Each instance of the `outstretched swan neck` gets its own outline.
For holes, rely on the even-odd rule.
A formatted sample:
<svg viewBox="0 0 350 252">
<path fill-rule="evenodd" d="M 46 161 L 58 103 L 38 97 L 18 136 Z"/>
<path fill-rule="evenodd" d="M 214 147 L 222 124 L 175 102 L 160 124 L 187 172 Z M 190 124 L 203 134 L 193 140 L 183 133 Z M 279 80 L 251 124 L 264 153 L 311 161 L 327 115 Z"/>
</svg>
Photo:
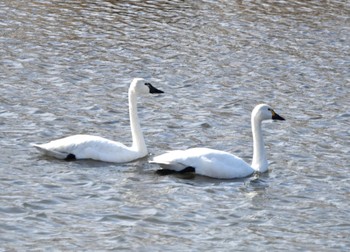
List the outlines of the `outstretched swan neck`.
<svg viewBox="0 0 350 252">
<path fill-rule="evenodd" d="M 262 173 L 267 171 L 268 167 L 268 162 L 266 156 L 264 143 L 261 126 L 262 122 L 262 120 L 256 115 L 258 114 L 252 114 L 251 123 L 253 139 L 253 151 L 252 168 L 257 171 Z"/>
<path fill-rule="evenodd" d="M 128 94 L 129 104 L 129 110 L 130 122 L 132 138 L 132 149 L 140 153 L 141 154 L 145 155 L 148 153 L 143 134 L 141 129 L 139 120 L 137 112 L 137 91 L 132 87 L 130 87 L 129 90 Z"/>
</svg>

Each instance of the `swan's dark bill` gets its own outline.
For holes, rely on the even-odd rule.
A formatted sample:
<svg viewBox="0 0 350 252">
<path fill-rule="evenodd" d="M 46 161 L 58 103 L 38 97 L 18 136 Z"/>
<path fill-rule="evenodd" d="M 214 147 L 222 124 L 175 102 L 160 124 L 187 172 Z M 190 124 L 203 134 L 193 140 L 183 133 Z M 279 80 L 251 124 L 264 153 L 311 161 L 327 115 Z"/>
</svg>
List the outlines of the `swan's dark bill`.
<svg viewBox="0 0 350 252">
<path fill-rule="evenodd" d="M 274 112 L 272 116 L 272 119 L 275 120 L 285 120 L 285 119 L 276 113 Z"/>
<path fill-rule="evenodd" d="M 145 85 L 149 87 L 150 93 L 164 93 L 164 92 L 156 88 L 149 83 L 145 83 Z"/>
</svg>

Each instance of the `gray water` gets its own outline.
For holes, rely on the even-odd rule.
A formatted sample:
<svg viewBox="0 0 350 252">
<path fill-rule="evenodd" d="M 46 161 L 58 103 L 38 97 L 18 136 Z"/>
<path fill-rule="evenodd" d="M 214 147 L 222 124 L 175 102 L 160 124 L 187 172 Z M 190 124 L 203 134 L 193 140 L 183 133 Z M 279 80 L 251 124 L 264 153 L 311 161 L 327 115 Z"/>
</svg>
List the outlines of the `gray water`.
<svg viewBox="0 0 350 252">
<path fill-rule="evenodd" d="M 130 251 L 348 251 L 350 247 L 350 179 L 349 166 L 350 144 L 350 49 L 350 6 L 348 1 L 181 1 L 57 1 L 29 1 L 1 0 L 0 5 L 0 210 L 0 251 L 88 251 L 105 250 Z M 218 180 L 201 177 L 156 176 L 157 165 L 148 164 L 148 157 L 126 164 L 115 164 L 92 161 L 65 162 L 42 156 L 29 144 L 46 142 L 69 135 L 82 133 L 103 136 L 129 145 L 131 141 L 127 103 L 128 86 L 133 77 L 144 77 L 165 94 L 139 99 L 139 114 L 150 155 L 160 154 L 167 150 L 200 146 L 229 151 L 250 162 L 252 155 L 252 140 L 250 126 L 250 112 L 257 103 L 267 103 L 287 120 L 283 122 L 266 122 L 263 126 L 270 172 L 239 180 Z"/>
</svg>

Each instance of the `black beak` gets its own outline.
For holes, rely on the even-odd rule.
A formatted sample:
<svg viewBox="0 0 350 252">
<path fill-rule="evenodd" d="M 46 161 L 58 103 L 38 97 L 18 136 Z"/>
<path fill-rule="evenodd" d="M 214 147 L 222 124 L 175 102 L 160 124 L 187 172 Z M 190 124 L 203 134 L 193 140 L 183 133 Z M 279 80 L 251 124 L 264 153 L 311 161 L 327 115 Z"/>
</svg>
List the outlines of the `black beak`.
<svg viewBox="0 0 350 252">
<path fill-rule="evenodd" d="M 273 112 L 272 119 L 275 120 L 286 120 L 284 118 L 277 114 L 278 113 Z"/>
<path fill-rule="evenodd" d="M 150 93 L 154 94 L 155 93 L 164 93 L 164 92 L 156 88 L 149 83 L 145 83 L 145 85 L 149 87 L 149 89 Z"/>
</svg>

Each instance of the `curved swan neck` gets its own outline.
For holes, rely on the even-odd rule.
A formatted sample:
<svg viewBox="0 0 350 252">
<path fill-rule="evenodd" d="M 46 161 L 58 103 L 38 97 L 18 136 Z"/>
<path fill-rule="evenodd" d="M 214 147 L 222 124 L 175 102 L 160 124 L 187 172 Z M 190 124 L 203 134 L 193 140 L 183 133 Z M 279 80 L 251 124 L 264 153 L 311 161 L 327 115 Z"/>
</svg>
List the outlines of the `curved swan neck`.
<svg viewBox="0 0 350 252">
<path fill-rule="evenodd" d="M 268 163 L 266 158 L 264 142 L 262 132 L 261 126 L 262 122 L 257 118 L 253 116 L 252 115 L 251 121 L 252 127 L 253 141 L 253 156 L 252 165 L 251 165 L 253 169 L 259 172 L 266 172 L 268 167 Z"/>
<path fill-rule="evenodd" d="M 131 88 L 130 88 L 128 93 L 129 103 L 129 113 L 131 130 L 132 138 L 132 149 L 133 149 L 143 154 L 147 154 L 147 148 L 144 139 L 143 134 L 141 129 L 137 112 L 137 94 L 135 90 Z"/>
</svg>

